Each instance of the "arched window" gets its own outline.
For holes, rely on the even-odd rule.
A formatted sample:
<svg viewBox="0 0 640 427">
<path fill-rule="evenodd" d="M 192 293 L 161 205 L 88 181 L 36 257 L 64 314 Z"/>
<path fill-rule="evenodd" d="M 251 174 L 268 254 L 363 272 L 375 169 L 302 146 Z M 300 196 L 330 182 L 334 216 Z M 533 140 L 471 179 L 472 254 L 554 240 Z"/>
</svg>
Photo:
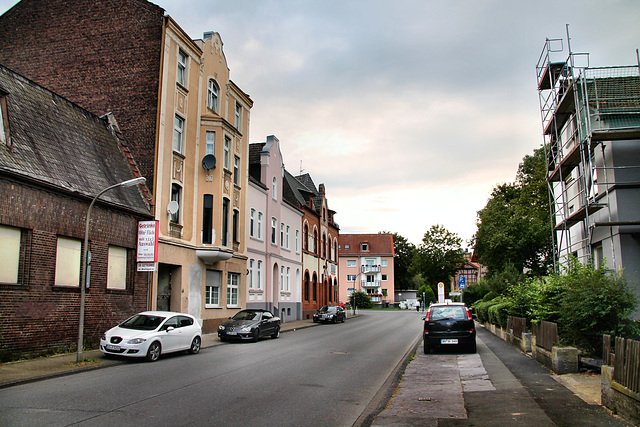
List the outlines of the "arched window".
<svg viewBox="0 0 640 427">
<path fill-rule="evenodd" d="M 312 282 L 313 288 L 312 287 L 313 292 L 313 301 L 317 301 L 317 277 L 314 273 L 313 278 L 313 284 Z"/>
<path fill-rule="evenodd" d="M 309 301 L 309 281 L 310 281 L 308 272 L 306 272 L 304 276 L 304 297 L 305 301 Z"/>
<path fill-rule="evenodd" d="M 272 196 L 273 200 L 277 200 L 277 179 L 276 177 L 273 177 L 272 184 Z"/>
<path fill-rule="evenodd" d="M 313 247 L 313 251 L 317 256 L 318 254 L 318 233 L 317 229 L 314 229 L 313 239 L 314 249 Z"/>
<path fill-rule="evenodd" d="M 328 258 L 327 239 L 325 234 L 323 232 L 322 241 L 322 245 L 321 249 L 322 255 L 321 253 L 322 258 Z"/>
<path fill-rule="evenodd" d="M 306 224 L 304 225 L 303 238 L 303 249 L 306 251 L 310 250 L 309 249 L 309 238 L 308 225 Z"/>
<path fill-rule="evenodd" d="M 207 107 L 212 110 L 216 113 L 218 113 L 218 107 L 219 89 L 216 83 L 213 79 L 209 79 L 208 86 Z"/>
</svg>

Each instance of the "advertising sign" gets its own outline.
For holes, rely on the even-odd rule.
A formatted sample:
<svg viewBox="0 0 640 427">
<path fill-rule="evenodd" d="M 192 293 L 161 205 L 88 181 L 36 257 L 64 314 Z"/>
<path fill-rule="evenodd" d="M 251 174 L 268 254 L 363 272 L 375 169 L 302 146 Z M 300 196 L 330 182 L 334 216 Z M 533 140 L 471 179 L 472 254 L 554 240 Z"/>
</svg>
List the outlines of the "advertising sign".
<svg viewBox="0 0 640 427">
<path fill-rule="evenodd" d="M 438 302 L 440 303 L 444 303 L 445 299 L 445 293 L 444 284 L 443 282 L 439 282 L 437 286 L 438 286 Z"/>
<path fill-rule="evenodd" d="M 150 221 L 138 221 L 138 228 L 137 251 L 137 263 L 156 263 L 158 259 L 158 230 L 159 222 L 155 219 Z"/>
</svg>

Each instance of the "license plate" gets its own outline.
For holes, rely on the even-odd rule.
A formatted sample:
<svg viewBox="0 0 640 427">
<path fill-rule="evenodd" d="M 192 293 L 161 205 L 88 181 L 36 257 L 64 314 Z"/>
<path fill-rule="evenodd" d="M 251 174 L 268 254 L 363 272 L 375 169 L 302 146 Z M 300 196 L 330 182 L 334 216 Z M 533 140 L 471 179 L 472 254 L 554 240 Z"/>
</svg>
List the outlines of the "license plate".
<svg viewBox="0 0 640 427">
<path fill-rule="evenodd" d="M 458 344 L 458 339 L 441 339 L 441 344 Z"/>
<path fill-rule="evenodd" d="M 231 331 L 227 332 L 227 335 L 237 335 L 237 332 L 235 331 Z"/>
<path fill-rule="evenodd" d="M 121 350 L 120 346 L 110 345 L 106 345 L 106 349 L 112 351 L 119 351 Z"/>
</svg>

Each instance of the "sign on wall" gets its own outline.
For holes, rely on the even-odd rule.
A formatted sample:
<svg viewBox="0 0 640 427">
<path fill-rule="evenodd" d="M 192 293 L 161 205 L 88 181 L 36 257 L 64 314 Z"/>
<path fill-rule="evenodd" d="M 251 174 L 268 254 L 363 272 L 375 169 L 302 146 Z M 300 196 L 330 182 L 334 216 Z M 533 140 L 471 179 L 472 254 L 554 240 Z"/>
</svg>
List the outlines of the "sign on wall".
<svg viewBox="0 0 640 427">
<path fill-rule="evenodd" d="M 158 259 L 158 235 L 159 221 L 155 220 L 149 221 L 138 221 L 137 253 L 138 271 L 155 271 L 155 264 Z"/>
</svg>

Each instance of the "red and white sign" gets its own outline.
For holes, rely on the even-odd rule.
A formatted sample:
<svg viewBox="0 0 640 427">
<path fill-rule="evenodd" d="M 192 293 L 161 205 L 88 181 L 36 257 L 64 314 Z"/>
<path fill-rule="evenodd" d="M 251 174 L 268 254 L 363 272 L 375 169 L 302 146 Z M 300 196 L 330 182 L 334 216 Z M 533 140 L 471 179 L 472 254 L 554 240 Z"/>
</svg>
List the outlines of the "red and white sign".
<svg viewBox="0 0 640 427">
<path fill-rule="evenodd" d="M 138 221 L 137 263 L 155 263 L 158 259 L 158 237 L 159 221 L 155 220 L 149 221 Z"/>
</svg>

